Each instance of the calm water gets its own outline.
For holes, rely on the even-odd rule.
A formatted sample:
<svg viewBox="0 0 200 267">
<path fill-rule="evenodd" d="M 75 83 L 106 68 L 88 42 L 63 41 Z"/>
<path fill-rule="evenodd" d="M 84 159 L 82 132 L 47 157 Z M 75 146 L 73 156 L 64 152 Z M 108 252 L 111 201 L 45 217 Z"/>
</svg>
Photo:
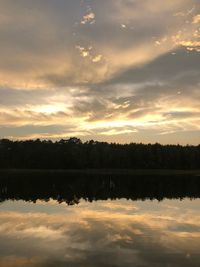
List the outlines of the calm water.
<svg viewBox="0 0 200 267">
<path fill-rule="evenodd" d="M 135 201 L 130 185 L 127 189 L 127 181 L 123 180 L 127 190 L 120 184 L 124 197 L 119 196 L 120 192 L 115 179 L 99 180 L 102 187 L 92 179 L 86 187 L 83 180 L 77 180 L 74 188 L 70 182 L 63 183 L 63 188 L 59 187 L 58 179 L 45 188 L 40 183 L 37 191 L 37 186 L 29 181 L 25 182 L 16 178 L 13 182 L 0 179 L 0 195 L 1 199 L 0 210 L 0 267 L 62 267 L 66 266 L 75 267 L 90 267 L 119 266 L 127 267 L 131 266 L 144 267 L 169 267 L 200 266 L 200 199 L 195 197 L 191 200 L 186 197 L 181 200 L 179 194 L 177 199 L 169 199 L 164 196 L 160 203 L 157 199 L 151 200 L 146 196 L 143 201 L 139 197 Z M 157 185 L 154 180 L 155 192 L 159 191 Z M 81 189 L 85 199 L 76 195 L 81 195 Z M 30 200 L 25 203 L 24 199 Z M 140 194 L 144 195 L 145 190 Z"/>
</svg>

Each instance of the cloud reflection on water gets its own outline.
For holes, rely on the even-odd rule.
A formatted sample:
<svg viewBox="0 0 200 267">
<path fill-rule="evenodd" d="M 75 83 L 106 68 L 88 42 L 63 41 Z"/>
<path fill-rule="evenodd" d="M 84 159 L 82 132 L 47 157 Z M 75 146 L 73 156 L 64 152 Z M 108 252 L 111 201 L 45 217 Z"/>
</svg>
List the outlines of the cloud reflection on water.
<svg viewBox="0 0 200 267">
<path fill-rule="evenodd" d="M 164 200 L 161 204 L 156 201 L 135 202 L 123 200 L 115 201 L 99 201 L 95 203 L 87 203 L 83 201 L 77 206 L 67 206 L 64 204 L 58 204 L 52 200 L 47 203 L 39 201 L 35 204 L 25 203 L 21 201 L 13 202 L 8 201 L 1 205 L 0 220 L 0 241 L 1 245 L 0 254 L 0 264 L 2 267 L 31 266 L 41 267 L 50 266 L 54 267 L 61 266 L 134 266 L 163 266 L 163 262 L 168 266 L 196 266 L 200 264 L 199 250 L 200 242 L 200 216 L 198 212 L 199 200 L 189 201 Z"/>
</svg>

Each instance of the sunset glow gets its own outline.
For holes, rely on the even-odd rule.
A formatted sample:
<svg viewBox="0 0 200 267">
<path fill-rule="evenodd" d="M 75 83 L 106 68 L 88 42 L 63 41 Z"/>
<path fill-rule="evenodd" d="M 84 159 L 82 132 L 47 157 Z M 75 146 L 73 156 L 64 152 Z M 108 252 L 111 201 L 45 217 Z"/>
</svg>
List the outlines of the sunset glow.
<svg viewBox="0 0 200 267">
<path fill-rule="evenodd" d="M 200 144 L 200 5 L 199 0 L 176 0 L 172 1 L 150 0 L 66 0 L 43 0 L 0 0 L 0 138 L 24 139 L 35 138 L 56 139 L 76 136 L 84 140 L 92 139 L 123 143 L 130 142 L 150 142 L 192 144 Z"/>
</svg>

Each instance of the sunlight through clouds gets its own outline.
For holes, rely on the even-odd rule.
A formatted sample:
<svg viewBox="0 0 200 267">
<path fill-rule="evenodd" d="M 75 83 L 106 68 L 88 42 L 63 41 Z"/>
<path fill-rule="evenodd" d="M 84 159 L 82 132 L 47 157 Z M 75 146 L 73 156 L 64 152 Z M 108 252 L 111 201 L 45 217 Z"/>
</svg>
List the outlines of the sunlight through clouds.
<svg viewBox="0 0 200 267">
<path fill-rule="evenodd" d="M 105 140 L 108 136 L 112 141 L 129 142 L 133 140 L 144 142 L 154 142 L 155 138 L 152 139 L 152 130 L 158 141 L 163 143 L 180 142 L 184 144 L 188 143 L 188 132 L 192 137 L 191 142 L 195 144 L 200 142 L 198 135 L 200 118 L 199 114 L 200 96 L 200 73 L 199 69 L 200 59 L 200 6 L 198 0 L 177 0 L 170 2 L 155 0 L 153 5 L 151 0 L 122 0 L 100 1 L 80 0 L 76 1 L 30 0 L 25 1 L 4 0 L 0 2 L 0 102 L 0 137 L 25 138 L 57 138 L 77 135 L 84 139 L 92 139 Z M 173 138 L 169 134 L 164 141 L 160 136 L 165 133 L 173 133 Z M 29 130 L 31 125 L 35 127 L 34 131 Z M 42 133 L 41 125 L 46 129 Z M 55 134 L 54 126 L 59 130 Z"/>
</svg>

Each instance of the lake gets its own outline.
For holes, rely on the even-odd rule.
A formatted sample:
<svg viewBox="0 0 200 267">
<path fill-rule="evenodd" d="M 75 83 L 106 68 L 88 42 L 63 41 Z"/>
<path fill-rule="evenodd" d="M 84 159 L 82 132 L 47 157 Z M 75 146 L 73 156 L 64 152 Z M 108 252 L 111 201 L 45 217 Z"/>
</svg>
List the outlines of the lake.
<svg viewBox="0 0 200 267">
<path fill-rule="evenodd" d="M 66 266 L 75 267 L 133 266 L 142 267 L 167 267 L 200 266 L 200 214 L 199 210 L 200 204 L 200 186 L 199 177 L 194 175 L 145 175 L 88 174 L 44 173 L 19 172 L 10 174 L 1 174 L 0 183 L 0 267 L 62 267 Z"/>
</svg>

